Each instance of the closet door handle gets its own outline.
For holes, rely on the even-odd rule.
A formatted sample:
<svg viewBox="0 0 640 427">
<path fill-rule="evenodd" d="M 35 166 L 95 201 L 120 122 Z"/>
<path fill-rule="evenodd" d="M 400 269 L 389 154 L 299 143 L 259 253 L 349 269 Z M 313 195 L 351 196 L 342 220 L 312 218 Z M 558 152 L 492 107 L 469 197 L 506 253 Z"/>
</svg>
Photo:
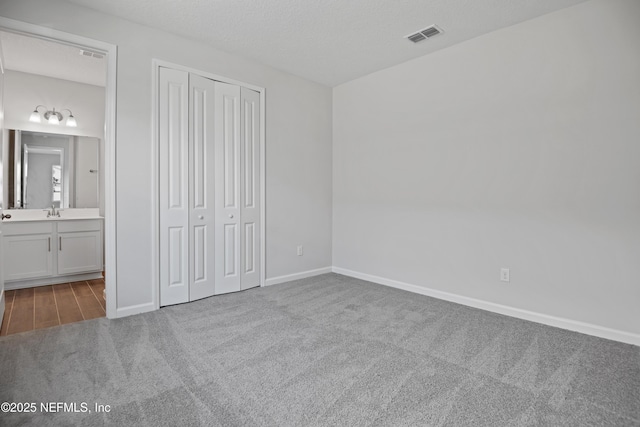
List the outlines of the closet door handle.
<svg viewBox="0 0 640 427">
<path fill-rule="evenodd" d="M 60 235 L 59 240 L 59 250 L 62 251 L 62 238 Z"/>
<path fill-rule="evenodd" d="M 48 251 L 51 252 L 51 237 L 48 237 Z"/>
</svg>

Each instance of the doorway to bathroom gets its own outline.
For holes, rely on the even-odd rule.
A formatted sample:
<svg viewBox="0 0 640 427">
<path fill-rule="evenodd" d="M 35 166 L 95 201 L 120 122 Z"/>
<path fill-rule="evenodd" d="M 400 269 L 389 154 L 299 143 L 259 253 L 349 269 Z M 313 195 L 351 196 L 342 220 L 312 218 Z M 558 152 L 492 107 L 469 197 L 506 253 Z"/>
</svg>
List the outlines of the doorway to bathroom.
<svg viewBox="0 0 640 427">
<path fill-rule="evenodd" d="M 0 210 L 5 218 L 0 225 L 3 246 L 0 250 L 0 316 L 4 319 L 3 330 L 32 329 L 103 316 L 116 318 L 115 123 L 115 98 L 116 47 L 102 42 L 0 17 L 1 98 L 4 109 L 0 123 L 0 169 L 2 173 L 0 193 Z M 9 138 L 10 133 L 39 137 L 38 143 L 20 144 Z M 50 198 L 52 203 L 43 208 L 39 205 Z M 19 256 L 21 250 L 34 255 L 29 257 Z M 14 195 L 11 204 L 8 193 Z"/>
</svg>

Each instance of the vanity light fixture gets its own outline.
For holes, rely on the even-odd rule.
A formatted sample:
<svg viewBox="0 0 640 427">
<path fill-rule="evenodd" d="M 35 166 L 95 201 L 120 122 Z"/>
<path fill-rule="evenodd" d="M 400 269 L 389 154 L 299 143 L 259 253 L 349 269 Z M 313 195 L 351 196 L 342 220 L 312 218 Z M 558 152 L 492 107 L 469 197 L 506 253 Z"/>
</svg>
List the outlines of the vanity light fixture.
<svg viewBox="0 0 640 427">
<path fill-rule="evenodd" d="M 36 123 L 41 123 L 41 116 L 38 110 L 38 108 L 42 107 L 46 109 L 43 115 L 45 120 L 50 124 L 54 125 L 58 125 L 63 119 L 63 114 L 53 108 L 52 110 L 48 110 L 48 108 L 42 105 L 38 105 L 30 115 L 29 121 Z M 70 109 L 63 109 L 62 112 L 66 111 L 70 112 L 66 120 L 66 127 L 77 127 L 77 123 L 75 118 L 72 113 Z"/>
</svg>

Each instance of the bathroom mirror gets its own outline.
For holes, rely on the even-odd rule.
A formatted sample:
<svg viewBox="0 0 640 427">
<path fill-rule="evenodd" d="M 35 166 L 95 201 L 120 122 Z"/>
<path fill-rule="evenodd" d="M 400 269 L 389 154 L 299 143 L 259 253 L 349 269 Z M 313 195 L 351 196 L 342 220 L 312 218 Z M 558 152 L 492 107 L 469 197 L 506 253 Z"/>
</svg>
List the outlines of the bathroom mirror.
<svg viewBox="0 0 640 427">
<path fill-rule="evenodd" d="M 98 173 L 99 155 L 99 138 L 14 130 L 9 130 L 8 141 L 8 182 L 4 189 L 7 196 L 7 208 L 12 209 L 47 209 L 53 206 L 57 208 L 97 208 L 99 203 L 99 177 Z"/>
</svg>

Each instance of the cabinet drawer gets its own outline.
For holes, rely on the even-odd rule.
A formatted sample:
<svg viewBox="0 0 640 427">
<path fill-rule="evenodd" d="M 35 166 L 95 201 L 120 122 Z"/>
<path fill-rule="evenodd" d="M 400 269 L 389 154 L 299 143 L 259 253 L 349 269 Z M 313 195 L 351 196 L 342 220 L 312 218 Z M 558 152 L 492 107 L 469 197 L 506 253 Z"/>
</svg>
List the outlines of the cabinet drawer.
<svg viewBox="0 0 640 427">
<path fill-rule="evenodd" d="M 70 232 L 93 231 L 101 231 L 101 220 L 94 220 L 84 220 L 62 221 L 57 222 L 57 230 L 60 234 L 60 232 Z"/>
<path fill-rule="evenodd" d="M 17 223 L 3 222 L 3 234 L 6 236 L 20 235 L 43 234 L 52 234 L 55 224 L 49 221 L 44 222 L 42 221 L 34 221 L 32 222 L 21 222 Z"/>
</svg>

